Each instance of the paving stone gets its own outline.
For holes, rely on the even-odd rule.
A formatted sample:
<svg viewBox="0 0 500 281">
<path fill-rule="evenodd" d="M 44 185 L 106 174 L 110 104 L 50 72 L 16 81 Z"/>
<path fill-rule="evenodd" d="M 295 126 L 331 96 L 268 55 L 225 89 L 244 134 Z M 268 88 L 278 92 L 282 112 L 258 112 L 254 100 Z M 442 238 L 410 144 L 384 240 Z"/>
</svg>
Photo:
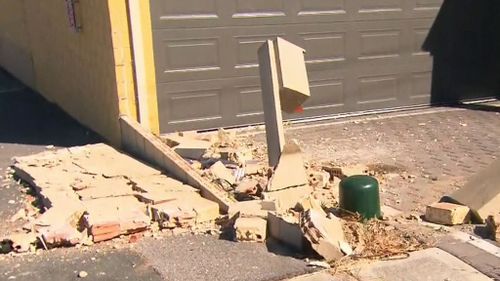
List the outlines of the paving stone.
<svg viewBox="0 0 500 281">
<path fill-rule="evenodd" d="M 353 271 L 354 276 L 360 280 L 373 280 L 396 281 L 402 280 L 411 281 L 419 281 L 423 280 L 436 281 L 441 281 L 445 280 L 454 281 L 481 281 L 492 280 L 488 277 L 454 256 L 442 250 L 435 248 L 428 249 L 412 253 L 409 258 L 400 260 L 377 262 Z"/>
<path fill-rule="evenodd" d="M 451 254 L 466 263 L 478 270 L 484 274 L 495 280 L 500 280 L 500 258 L 480 249 L 472 244 L 456 240 L 451 240 L 453 241 L 441 242 L 438 246 L 439 248 Z"/>
</svg>

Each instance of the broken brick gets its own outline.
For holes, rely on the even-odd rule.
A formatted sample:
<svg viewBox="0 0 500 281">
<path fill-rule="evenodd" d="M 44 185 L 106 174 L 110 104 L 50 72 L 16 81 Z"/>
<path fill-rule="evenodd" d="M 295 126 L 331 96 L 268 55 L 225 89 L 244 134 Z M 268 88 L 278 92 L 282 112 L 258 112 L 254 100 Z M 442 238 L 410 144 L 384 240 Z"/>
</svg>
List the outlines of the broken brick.
<svg viewBox="0 0 500 281">
<path fill-rule="evenodd" d="M 209 200 L 205 199 L 198 195 L 194 195 L 151 206 L 153 216 L 153 220 L 157 221 L 164 227 L 170 228 L 179 227 L 191 227 L 197 224 L 203 224 L 214 221 L 219 215 L 219 211 L 218 204 Z"/>
<path fill-rule="evenodd" d="M 237 219 L 234 225 L 236 236 L 237 241 L 262 242 L 266 241 L 267 235 L 267 220 L 260 218 L 242 218 Z"/>
<path fill-rule="evenodd" d="M 150 226 L 150 218 L 146 214 L 146 206 L 138 201 L 134 196 L 126 196 L 124 197 L 117 197 L 103 198 L 86 201 L 83 201 L 87 213 L 84 217 L 85 225 L 91 230 L 91 234 L 94 235 L 94 242 L 102 241 L 99 235 L 102 235 L 113 238 L 122 234 L 128 234 L 145 230 Z M 117 226 L 119 226 L 119 231 L 117 231 Z"/>
<path fill-rule="evenodd" d="M 28 252 L 36 245 L 37 239 L 36 235 L 33 233 L 15 233 L 1 240 L 2 243 L 9 242 L 12 250 L 17 253 L 24 253 Z"/>
<path fill-rule="evenodd" d="M 259 181 L 255 179 L 246 179 L 242 181 L 235 187 L 234 193 L 235 192 L 236 199 L 242 200 L 247 198 L 251 198 L 251 196 L 257 196 L 262 190 L 259 185 Z"/>
<path fill-rule="evenodd" d="M 222 180 L 228 183 L 232 186 L 236 183 L 236 179 L 231 170 L 226 168 L 222 162 L 218 161 L 210 167 L 210 171 L 214 176 L 216 178 L 220 180 Z"/>
<path fill-rule="evenodd" d="M 430 222 L 446 225 L 453 225 L 462 224 L 466 223 L 470 221 L 470 209 L 466 206 L 456 204 L 442 202 L 438 203 L 435 203 L 426 207 L 425 219 Z"/>
<path fill-rule="evenodd" d="M 330 180 L 330 175 L 328 172 L 322 171 L 320 172 L 313 172 L 309 173 L 309 179 L 308 177 L 309 183 L 310 185 L 315 188 L 326 188 Z"/>
<path fill-rule="evenodd" d="M 228 213 L 230 219 L 237 217 L 254 217 L 267 218 L 269 211 L 276 211 L 276 207 L 275 202 L 270 201 L 256 200 L 250 200 L 246 201 L 238 202 L 231 204 L 229 208 Z"/>
<path fill-rule="evenodd" d="M 310 242 L 313 249 L 328 261 L 332 261 L 337 260 L 344 256 L 342 249 L 342 247 L 351 249 L 345 241 L 344 234 L 340 219 L 332 215 L 332 217 L 328 218 L 323 210 L 309 209 L 301 213 L 301 229 L 306 239 Z"/>
<path fill-rule="evenodd" d="M 307 185 L 296 187 L 270 192 L 263 192 L 262 195 L 264 200 L 271 201 L 276 201 L 277 203 L 278 209 L 283 211 L 288 209 L 293 208 L 303 199 L 310 195 L 314 191 L 313 188 Z"/>
<path fill-rule="evenodd" d="M 167 143 L 169 143 L 169 146 L 173 147 L 174 151 L 182 157 L 189 159 L 195 159 L 193 160 L 200 159 L 204 155 L 208 148 L 212 146 L 212 143 L 207 141 L 197 139 L 193 137 L 189 136 L 167 136 Z"/>
<path fill-rule="evenodd" d="M 487 217 L 486 222 L 486 227 L 490 238 L 496 241 L 500 241 L 500 214 L 499 214 L 495 216 L 491 215 Z"/>
<path fill-rule="evenodd" d="M 265 171 L 266 167 L 256 160 L 249 160 L 245 162 L 244 166 L 246 175 L 254 175 L 261 174 Z"/>
</svg>

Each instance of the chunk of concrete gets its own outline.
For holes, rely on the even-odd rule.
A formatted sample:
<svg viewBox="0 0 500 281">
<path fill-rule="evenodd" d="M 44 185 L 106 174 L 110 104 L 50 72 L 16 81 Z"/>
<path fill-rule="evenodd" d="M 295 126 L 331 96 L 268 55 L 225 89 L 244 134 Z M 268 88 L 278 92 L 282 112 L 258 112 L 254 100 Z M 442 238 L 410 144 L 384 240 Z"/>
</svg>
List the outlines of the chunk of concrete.
<svg viewBox="0 0 500 281">
<path fill-rule="evenodd" d="M 213 222 L 218 218 L 219 214 L 218 204 L 209 200 L 205 199 L 198 195 L 192 195 L 152 206 L 151 209 L 153 216 L 153 220 L 154 220 L 160 223 L 165 227 L 171 228 L 178 227 L 182 227 L 186 228 L 195 226 L 197 224 L 204 224 Z"/>
<path fill-rule="evenodd" d="M 151 209 L 153 220 L 159 223 L 162 228 L 174 228 L 178 227 L 185 228 L 194 227 L 196 223 L 196 214 L 192 208 L 182 208 L 180 201 L 176 200 L 171 201 L 152 206 Z"/>
<path fill-rule="evenodd" d="M 81 220 L 86 208 L 78 199 L 73 201 L 68 201 L 63 204 L 58 204 L 49 209 L 36 219 L 33 225 L 34 230 L 40 234 L 41 234 L 44 241 L 47 246 L 68 246 L 77 244 L 81 241 L 82 235 L 77 229 L 81 227 Z"/>
<path fill-rule="evenodd" d="M 343 248 L 350 248 L 348 244 L 346 243 L 340 219 L 332 215 L 331 218 L 326 217 L 324 212 L 316 209 L 310 209 L 303 212 L 301 216 L 301 229 L 306 239 L 310 242 L 313 249 L 328 261 L 334 261 L 339 259 L 344 256 L 344 252 L 352 252 L 348 250 L 344 250 Z"/>
<path fill-rule="evenodd" d="M 446 225 L 454 225 L 468 223 L 470 220 L 470 209 L 466 206 L 449 203 L 442 202 L 440 203 L 435 203 L 431 205 L 427 206 L 426 210 L 425 219 L 430 222 Z"/>
<path fill-rule="evenodd" d="M 254 217 L 267 218 L 269 211 L 276 211 L 276 206 L 275 202 L 271 201 L 255 200 L 248 200 L 250 201 L 245 201 L 233 203 L 229 208 L 228 212 L 229 218 L 242 217 Z"/>
<path fill-rule="evenodd" d="M 255 217 L 249 218 L 240 217 L 236 221 L 234 226 L 235 230 L 236 236 L 237 241 L 258 242 L 264 242 L 267 237 L 267 221 L 264 219 Z"/>
<path fill-rule="evenodd" d="M 205 153 L 207 150 L 212 144 L 209 142 L 198 140 L 188 140 L 190 141 L 185 141 L 178 145 L 179 146 L 174 147 L 174 151 L 184 158 L 197 160 L 198 159 L 202 158 Z"/>
<path fill-rule="evenodd" d="M 49 247 L 72 246 L 78 244 L 83 240 L 84 234 L 74 227 L 68 224 L 60 225 L 53 226 L 49 228 L 43 228 L 37 231 L 41 235 L 45 245 Z"/>
<path fill-rule="evenodd" d="M 108 239 L 124 234 L 128 234 L 148 229 L 150 222 L 150 218 L 146 214 L 146 206 L 140 202 L 133 196 L 124 196 L 126 197 L 103 198 L 86 201 L 82 201 L 86 209 L 86 215 L 84 215 L 84 219 L 85 225 L 90 229 L 90 234 L 94 236 L 94 242 L 99 242 L 101 237 L 108 237 Z"/>
<path fill-rule="evenodd" d="M 492 215 L 487 217 L 486 222 L 487 229 L 488 233 L 492 239 L 496 241 L 500 241 L 500 214 L 498 214 L 494 216 Z"/>
<path fill-rule="evenodd" d="M 433 280 L 450 280 L 473 281 L 486 281 L 491 279 L 458 258 L 446 252 L 436 248 L 431 248 L 411 253 L 409 258 L 386 261 L 379 261 L 368 266 L 356 268 L 351 270 L 353 276 L 358 280 L 373 280 L 396 281 L 404 280 L 407 281 Z"/>
<path fill-rule="evenodd" d="M 234 175 L 230 169 L 226 168 L 224 164 L 220 161 L 218 161 L 210 167 L 210 171 L 215 178 L 221 180 L 222 180 L 228 183 L 232 186 L 236 184 L 236 179 Z"/>
<path fill-rule="evenodd" d="M 278 209 L 281 211 L 285 211 L 291 208 L 293 208 L 306 197 L 313 193 L 313 188 L 307 185 L 303 185 L 305 186 L 301 186 L 290 188 L 280 190 L 271 192 L 263 192 L 262 195 L 263 199 L 269 201 L 276 201 Z"/>
<path fill-rule="evenodd" d="M 88 200 L 108 197 L 112 197 L 129 196 L 135 194 L 130 184 L 129 180 L 122 177 L 106 178 L 99 177 L 93 182 L 89 184 L 87 188 L 77 191 L 76 192 L 82 201 Z"/>
<path fill-rule="evenodd" d="M 442 202 L 449 202 L 467 206 L 471 209 L 473 217 L 473 221 L 482 222 L 490 215 L 500 213 L 500 159 L 496 159 L 491 165 L 474 176 L 461 188 L 452 194 L 441 199 Z"/>
<path fill-rule="evenodd" d="M 308 184 L 308 180 L 306 174 L 301 150 L 296 142 L 288 142 L 284 147 L 281 156 L 273 174 L 269 182 L 267 187 L 267 191 L 276 191 L 293 187 L 303 186 Z"/>
<path fill-rule="evenodd" d="M 307 243 L 301 230 L 300 223 L 300 219 L 296 216 L 289 214 L 277 214 L 273 212 L 268 212 L 268 223 L 269 235 L 273 238 L 285 244 L 290 246 L 296 250 L 301 251 L 306 247 Z"/>
<path fill-rule="evenodd" d="M 322 172 L 310 172 L 308 177 L 309 183 L 312 187 L 317 188 L 326 188 L 328 184 L 330 181 L 330 177 L 331 177 L 329 173 L 325 171 L 320 171 Z"/>
<path fill-rule="evenodd" d="M 247 175 L 255 175 L 264 172 L 266 168 L 265 165 L 261 164 L 258 160 L 247 160 L 249 161 L 245 161 L 244 167 L 246 176 Z"/>
<path fill-rule="evenodd" d="M 260 192 L 263 190 L 259 190 L 259 181 L 255 179 L 244 179 L 236 186 L 234 191 L 236 195 L 237 198 L 243 198 L 251 196 L 255 196 Z"/>
<path fill-rule="evenodd" d="M 11 245 L 12 250 L 17 253 L 24 253 L 28 252 L 36 245 L 37 239 L 36 235 L 33 233 L 14 233 L 5 238 L 3 238 L 0 242 L 7 241 L 9 241 Z"/>
</svg>

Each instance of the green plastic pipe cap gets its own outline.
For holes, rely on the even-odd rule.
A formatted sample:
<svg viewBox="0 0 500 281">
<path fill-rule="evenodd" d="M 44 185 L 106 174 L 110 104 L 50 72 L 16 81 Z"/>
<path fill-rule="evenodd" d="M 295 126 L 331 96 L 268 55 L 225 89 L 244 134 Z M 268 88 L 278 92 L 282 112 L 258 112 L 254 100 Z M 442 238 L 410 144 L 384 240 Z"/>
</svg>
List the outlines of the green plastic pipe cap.
<svg viewBox="0 0 500 281">
<path fill-rule="evenodd" d="M 356 213 L 359 213 L 364 219 L 381 218 L 379 184 L 375 178 L 364 175 L 356 175 L 345 178 L 341 181 L 339 187 L 340 208 Z"/>
</svg>

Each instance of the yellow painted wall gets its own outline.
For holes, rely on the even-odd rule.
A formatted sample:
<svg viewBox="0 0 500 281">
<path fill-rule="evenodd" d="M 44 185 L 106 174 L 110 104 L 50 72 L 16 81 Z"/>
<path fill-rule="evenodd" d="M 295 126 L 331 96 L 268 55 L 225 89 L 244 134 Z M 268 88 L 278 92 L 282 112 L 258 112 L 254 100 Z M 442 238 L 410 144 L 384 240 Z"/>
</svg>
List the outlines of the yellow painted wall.
<svg viewBox="0 0 500 281">
<path fill-rule="evenodd" d="M 14 0 L 0 0 L 0 64 L 9 70 L 14 75 L 30 87 L 34 87 L 35 82 L 34 75 L 29 38 L 26 26 L 24 10 L 24 1 Z"/>
<path fill-rule="evenodd" d="M 119 114 L 126 114 L 136 120 L 135 96 L 128 25 L 128 20 L 125 0 L 80 0 L 79 13 L 83 28 L 78 34 L 69 27 L 65 0 L 0 0 L 0 16 L 19 18 L 19 9 L 24 13 L 24 21 L 28 36 L 28 43 L 33 63 L 34 75 L 33 87 L 50 101 L 54 102 L 79 121 L 103 136 L 114 145 L 120 145 Z M 1 64 L 24 81 L 23 77 L 13 71 L 11 66 Z M 0 25 L 0 30 L 11 29 Z M 18 3 L 11 7 L 14 2 Z"/>
</svg>

